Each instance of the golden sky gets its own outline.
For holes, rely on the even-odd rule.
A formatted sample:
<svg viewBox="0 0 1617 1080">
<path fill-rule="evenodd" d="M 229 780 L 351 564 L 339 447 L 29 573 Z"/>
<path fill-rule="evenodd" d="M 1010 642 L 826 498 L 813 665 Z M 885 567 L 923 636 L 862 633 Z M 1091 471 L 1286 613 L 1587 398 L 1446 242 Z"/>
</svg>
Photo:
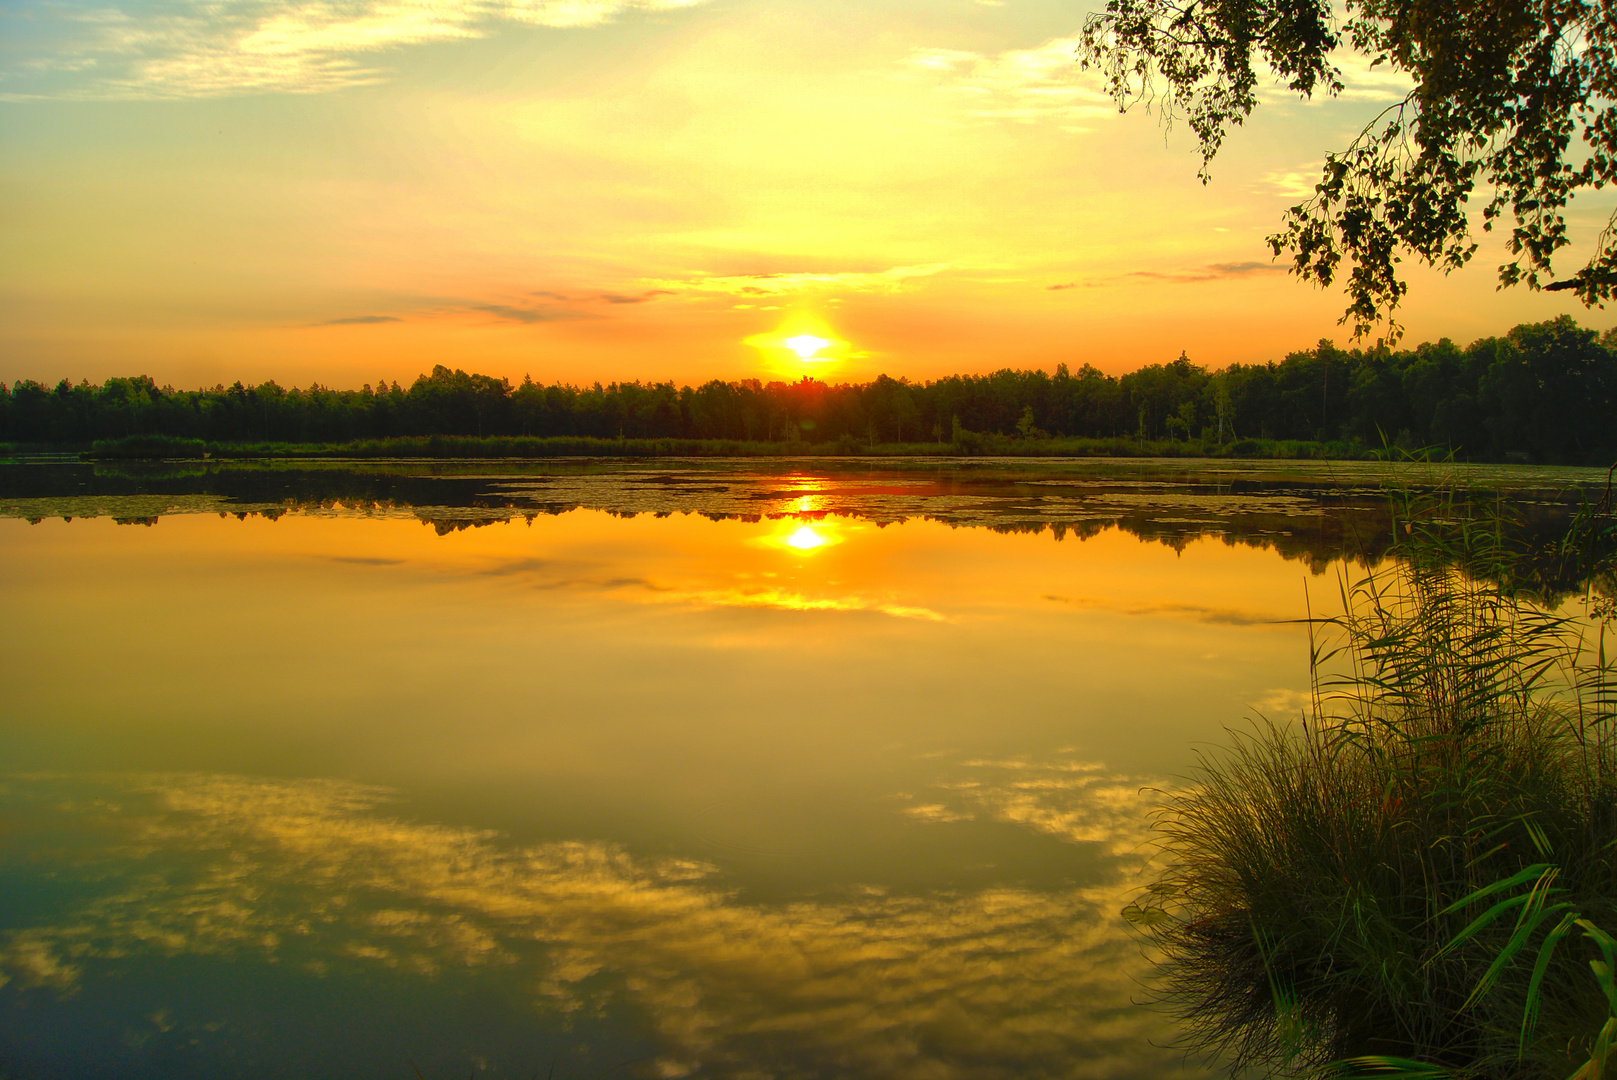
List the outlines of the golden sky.
<svg viewBox="0 0 1617 1080">
<path fill-rule="evenodd" d="M 0 380 L 147 374 L 181 386 L 267 379 L 338 386 L 410 378 L 437 363 L 539 381 L 817 376 L 831 381 L 1090 363 L 1114 373 L 1188 354 L 1202 364 L 1268 360 L 1349 331 L 1335 324 L 1346 302 L 1277 270 L 1263 239 L 1311 186 L 1324 150 L 1340 147 L 1399 90 L 1388 74 L 1349 67 L 1341 101 L 1302 104 L 1277 91 L 1228 142 L 1204 187 L 1190 136 L 1140 109 L 1120 116 L 1072 56 L 1087 5 L 1045 0 L 5 0 L 0 26 Z M 1610 322 L 1565 295 L 1493 290 L 1499 246 L 1487 242 L 1468 271 L 1446 279 L 1417 271 L 1403 317 L 1411 341 L 1447 336 L 1462 342 L 1569 311 L 1600 330 Z M 1593 237 L 1608 208 L 1590 205 L 1572 213 L 1574 237 Z M 806 362 L 774 344 L 797 334 L 830 342 Z"/>
</svg>

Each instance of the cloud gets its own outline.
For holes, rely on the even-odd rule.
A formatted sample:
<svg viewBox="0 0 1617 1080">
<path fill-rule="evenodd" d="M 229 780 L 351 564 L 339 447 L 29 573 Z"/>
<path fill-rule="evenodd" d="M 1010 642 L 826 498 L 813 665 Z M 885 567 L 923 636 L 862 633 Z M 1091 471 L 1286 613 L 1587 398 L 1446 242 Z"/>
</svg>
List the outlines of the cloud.
<svg viewBox="0 0 1617 1080">
<path fill-rule="evenodd" d="M 637 588 L 655 592 L 664 592 L 671 591 L 673 587 L 659 584 L 643 577 L 617 577 L 602 582 L 600 587 L 604 589 Z"/>
<path fill-rule="evenodd" d="M 1280 272 L 1284 272 L 1286 268 L 1271 261 L 1247 260 L 1248 261 L 1225 262 L 1207 264 L 1207 277 L 1233 277 Z"/>
<path fill-rule="evenodd" d="M 1046 287 L 1048 291 L 1059 291 L 1072 289 L 1077 287 L 1077 283 L 1073 282 L 1051 285 Z"/>
<path fill-rule="evenodd" d="M 1261 76 L 1256 91 L 1260 103 L 1273 107 L 1290 108 L 1319 107 L 1334 100 L 1375 103 L 1389 105 L 1405 99 L 1414 88 L 1413 79 L 1405 72 L 1396 69 L 1389 63 L 1373 64 L 1374 57 L 1364 54 L 1345 43 L 1328 57 L 1329 63 L 1336 68 L 1343 88 L 1334 96 L 1320 90 L 1312 98 L 1302 98 L 1286 85 L 1286 79 L 1271 68 L 1267 69 L 1267 80 Z"/>
<path fill-rule="evenodd" d="M 605 24 L 631 11 L 663 11 L 696 6 L 707 0 L 348 0 L 185 0 L 155 11 L 134 14 L 113 7 L 76 12 L 40 6 L 35 14 L 54 23 L 60 43 L 50 55 L 23 59 L 9 75 L 24 71 L 46 80 L 35 92 L 11 90 L 6 97 L 186 98 L 256 93 L 320 93 L 382 81 L 388 71 L 374 61 L 378 54 L 414 45 L 486 37 L 502 23 L 577 29 Z M 52 81 L 47 76 L 85 72 L 82 78 Z"/>
<path fill-rule="evenodd" d="M 1320 172 L 1307 173 L 1300 171 L 1270 172 L 1261 177 L 1260 183 L 1275 193 L 1289 197 L 1302 199 L 1311 198 L 1315 193 L 1315 187 L 1319 180 Z"/>
<path fill-rule="evenodd" d="M 1083 71 L 1077 61 L 1079 38 L 1062 36 L 1035 47 L 988 54 L 954 49 L 913 49 L 905 63 L 910 72 L 937 79 L 940 87 L 960 96 L 970 116 L 1023 123 L 1053 123 L 1067 132 L 1081 133 L 1090 129 L 1097 120 L 1117 114 L 1118 108 L 1097 73 Z M 1332 57 L 1344 85 L 1338 99 L 1392 104 L 1406 97 L 1414 85 L 1408 75 L 1383 64 L 1371 67 L 1370 59 L 1345 47 Z M 1266 104 L 1297 103 L 1297 95 L 1277 82 L 1258 90 Z M 974 0 L 995 7 L 1001 0 Z M 1323 94 L 1313 99 L 1314 103 L 1328 100 Z"/>
<path fill-rule="evenodd" d="M 672 291 L 667 289 L 650 289 L 637 294 L 627 294 L 603 291 L 587 295 L 579 295 L 547 290 L 533 290 L 525 295 L 568 303 L 577 303 L 593 301 L 611 304 L 637 304 L 647 302 L 660 295 L 668 295 Z"/>
<path fill-rule="evenodd" d="M 1177 284 L 1192 284 L 1287 272 L 1287 266 L 1268 261 L 1248 260 L 1212 263 L 1201 266 L 1162 271 L 1154 270 L 1136 270 L 1113 276 L 1048 287 L 1053 290 L 1079 287 L 1090 288 L 1140 280 Z"/>
<path fill-rule="evenodd" d="M 879 271 L 812 272 L 782 272 L 736 275 L 696 275 L 681 279 L 664 279 L 653 281 L 657 291 L 676 292 L 706 292 L 755 297 L 777 296 L 814 290 L 895 293 L 910 287 L 915 279 L 933 276 L 950 267 L 950 262 L 894 267 Z"/>
<path fill-rule="evenodd" d="M 636 304 L 648 302 L 660 295 L 669 295 L 673 291 L 668 289 L 652 289 L 636 295 L 628 295 L 612 293 L 601 293 L 599 299 L 611 304 Z"/>
<path fill-rule="evenodd" d="M 505 577 L 545 571 L 555 569 L 556 565 L 552 560 L 533 557 L 527 557 L 504 561 L 480 569 L 476 572 L 484 576 Z"/>
<path fill-rule="evenodd" d="M 636 293 L 622 293 L 592 290 L 571 293 L 551 290 L 512 291 L 501 294 L 509 301 L 494 300 L 475 302 L 453 297 L 419 298 L 401 302 L 419 314 L 434 315 L 477 313 L 492 316 L 503 321 L 527 325 L 602 317 L 602 305 L 615 306 L 645 303 L 672 291 L 667 289 L 649 289 Z M 407 320 L 397 315 L 365 314 L 331 319 L 309 324 L 313 327 L 359 326 L 401 323 Z"/>
<path fill-rule="evenodd" d="M 491 314 L 502 320 L 524 324 L 534 324 L 588 318 L 585 314 L 574 309 L 549 306 L 531 307 L 520 307 L 502 304 L 475 304 L 469 306 L 470 310 Z"/>
<path fill-rule="evenodd" d="M 333 319 L 312 325 L 319 326 L 368 325 L 403 322 L 401 318 L 388 315 L 362 315 Z"/>
<path fill-rule="evenodd" d="M 1241 261 L 1208 264 L 1199 268 L 1163 272 L 1153 271 L 1134 271 L 1124 276 L 1177 283 L 1194 283 L 1244 277 L 1259 274 L 1284 273 L 1287 268 L 1272 262 L 1260 261 Z"/>
<path fill-rule="evenodd" d="M 913 49 L 906 62 L 910 71 L 937 79 L 942 88 L 960 96 L 970 116 L 1023 123 L 1055 123 L 1060 129 L 1075 133 L 1088 130 L 1093 122 L 1118 111 L 1096 74 L 1081 70 L 1077 61 L 1077 37 L 1056 38 L 1034 48 L 986 54 L 950 49 Z"/>
<path fill-rule="evenodd" d="M 1344 46 L 1330 58 L 1340 71 L 1344 90 L 1337 96 L 1343 100 L 1377 102 L 1390 104 L 1405 98 L 1415 86 L 1412 78 L 1405 72 L 1393 68 L 1390 63 L 1372 64 L 1373 58 Z"/>
</svg>

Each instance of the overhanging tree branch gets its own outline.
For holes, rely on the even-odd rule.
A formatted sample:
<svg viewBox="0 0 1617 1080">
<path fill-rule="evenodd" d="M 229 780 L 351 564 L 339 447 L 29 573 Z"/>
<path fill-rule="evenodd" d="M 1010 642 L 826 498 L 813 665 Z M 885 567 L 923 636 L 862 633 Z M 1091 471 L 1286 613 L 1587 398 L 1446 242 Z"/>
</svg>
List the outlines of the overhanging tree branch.
<svg viewBox="0 0 1617 1080">
<path fill-rule="evenodd" d="M 1480 209 L 1483 232 L 1509 219 L 1508 261 L 1498 268 L 1499 285 L 1574 292 L 1587 305 L 1601 305 L 1617 288 L 1617 245 L 1609 222 L 1579 273 L 1557 281 L 1552 262 L 1570 243 L 1565 210 L 1576 196 L 1617 180 L 1617 8 L 1579 0 L 1548 0 L 1534 5 L 1498 0 L 1349 0 L 1343 26 L 1323 0 L 1239 0 L 1182 7 L 1160 0 L 1109 0 L 1106 9 L 1087 18 L 1080 41 L 1080 61 L 1101 71 L 1114 99 L 1123 110 L 1140 101 L 1159 108 L 1166 123 L 1185 118 L 1203 151 L 1202 180 L 1228 129 L 1242 123 L 1256 105 L 1260 70 L 1304 98 L 1339 95 L 1344 85 L 1330 58 L 1340 44 L 1408 75 L 1415 86 L 1405 99 L 1370 122 L 1347 150 L 1327 155 L 1314 197 L 1288 210 L 1284 228 L 1268 239 L 1277 257 L 1290 253 L 1295 274 L 1328 287 L 1344 275 L 1349 302 L 1342 321 L 1353 323 L 1356 337 L 1384 324 L 1389 338 L 1399 334 L 1393 315 L 1408 290 L 1398 267 L 1406 254 L 1447 273 L 1464 266 L 1478 248 L 1471 235 L 1471 203 L 1479 185 L 1490 192 Z"/>
</svg>

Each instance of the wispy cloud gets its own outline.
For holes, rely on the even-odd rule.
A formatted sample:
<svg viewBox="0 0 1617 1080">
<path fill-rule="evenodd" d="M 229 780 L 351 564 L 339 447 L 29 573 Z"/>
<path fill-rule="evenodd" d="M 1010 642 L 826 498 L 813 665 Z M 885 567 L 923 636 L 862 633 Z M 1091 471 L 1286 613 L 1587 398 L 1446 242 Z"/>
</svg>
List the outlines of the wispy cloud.
<svg viewBox="0 0 1617 1080">
<path fill-rule="evenodd" d="M 1198 267 L 1189 267 L 1166 270 L 1138 270 L 1105 277 L 1046 287 L 1053 291 L 1081 287 L 1090 288 L 1143 280 L 1175 284 L 1194 284 L 1287 272 L 1285 265 L 1260 260 L 1247 260 L 1204 264 Z"/>
<path fill-rule="evenodd" d="M 895 293 L 910 287 L 915 279 L 933 276 L 949 268 L 949 262 L 899 267 L 878 271 L 816 272 L 777 272 L 757 274 L 725 275 L 696 274 L 686 278 L 653 280 L 654 291 L 719 293 L 739 296 L 770 297 L 816 290 L 880 293 Z"/>
<path fill-rule="evenodd" d="M 383 315 L 361 315 L 328 320 L 313 325 L 320 326 L 369 325 L 403 322 L 398 316 Z"/>
<path fill-rule="evenodd" d="M 1267 261 L 1243 261 L 1214 263 L 1198 268 L 1162 272 L 1156 271 L 1132 271 L 1128 276 L 1147 279 L 1186 283 L 1201 282 L 1274 273 L 1284 273 L 1287 267 Z"/>
<path fill-rule="evenodd" d="M 601 293 L 599 299 L 610 304 L 638 304 L 648 302 L 660 295 L 670 295 L 672 291 L 667 289 L 653 289 L 637 294 L 630 295 L 613 293 Z"/>
<path fill-rule="evenodd" d="M 960 95 L 970 116 L 1026 123 L 1051 122 L 1074 134 L 1086 131 L 1097 121 L 1119 111 L 1097 75 L 1078 66 L 1078 37 L 1061 37 L 1032 48 L 983 53 L 952 49 L 913 49 L 906 62 L 909 70 L 938 79 L 941 87 Z M 1331 58 L 1340 71 L 1343 89 L 1337 97 L 1343 100 L 1394 103 L 1407 95 L 1413 84 L 1407 75 L 1383 64 L 1372 67 L 1368 59 L 1345 48 Z M 1261 99 L 1270 103 L 1297 102 L 1297 95 L 1280 84 L 1277 76 L 1276 84 L 1259 88 Z M 998 0 L 975 0 L 979 3 L 994 3 Z M 1321 94 L 1314 101 L 1327 100 Z"/>
<path fill-rule="evenodd" d="M 1294 198 L 1310 198 L 1315 192 L 1315 186 L 1319 181 L 1319 174 L 1317 170 L 1311 173 L 1300 170 L 1282 172 L 1268 172 L 1258 181 L 1266 193 L 1275 193 Z"/>
<path fill-rule="evenodd" d="M 310 0 L 189 0 L 152 12 L 131 13 L 115 6 L 78 12 L 41 6 L 34 14 L 55 24 L 55 47 L 48 54 L 25 57 L 1 74 L 9 99 L 58 96 L 168 98 L 202 97 L 249 93 L 318 93 L 381 81 L 388 72 L 376 62 L 377 54 L 413 45 L 485 37 L 502 23 L 562 28 L 590 27 L 610 22 L 630 11 L 662 11 L 700 5 L 704 0 Z"/>
<path fill-rule="evenodd" d="M 505 321 L 526 324 L 533 324 L 572 320 L 590 317 L 574 308 L 545 305 L 526 307 L 495 303 L 470 305 L 470 310 L 491 315 Z"/>
<path fill-rule="evenodd" d="M 477 573 L 486 576 L 503 577 L 555 570 L 555 565 L 552 560 L 530 557 L 504 561 L 481 569 Z"/>
<path fill-rule="evenodd" d="M 551 290 L 532 290 L 528 296 L 575 304 L 592 303 L 603 303 L 615 305 L 646 303 L 662 295 L 671 295 L 672 289 L 650 289 L 637 293 L 623 293 L 607 291 L 568 293 Z"/>
<path fill-rule="evenodd" d="M 1117 110 L 1094 74 L 1082 71 L 1077 61 L 1078 38 L 1056 38 L 1034 48 L 987 54 L 948 49 L 915 49 L 906 60 L 910 70 L 936 78 L 943 88 L 960 95 L 970 116 L 1024 123 L 1051 122 L 1069 132 L 1087 131 L 1094 121 Z"/>
<path fill-rule="evenodd" d="M 1256 92 L 1261 103 L 1272 106 L 1316 106 L 1335 100 L 1392 104 L 1406 97 L 1415 85 L 1407 73 L 1397 70 L 1388 62 L 1373 64 L 1373 58 L 1344 45 L 1329 56 L 1329 62 L 1337 69 L 1343 88 L 1335 97 L 1319 91 L 1310 99 L 1300 99 L 1298 94 L 1285 85 L 1285 79 L 1271 68 L 1266 79 L 1261 77 Z"/>
<path fill-rule="evenodd" d="M 399 307 L 409 310 L 413 319 L 459 318 L 491 316 L 503 322 L 530 325 L 607 318 L 611 308 L 645 303 L 672 292 L 667 289 L 651 289 L 635 293 L 623 293 L 592 289 L 582 289 L 571 292 L 551 290 L 502 291 L 485 298 L 459 297 L 417 297 L 398 300 Z M 405 318 L 396 315 L 366 314 L 331 319 L 308 324 L 313 327 L 361 326 L 405 322 Z"/>
<path fill-rule="evenodd" d="M 1337 51 L 1331 58 L 1339 70 L 1344 89 L 1337 97 L 1345 100 L 1392 103 L 1402 99 L 1413 89 L 1414 83 L 1408 74 L 1393 68 L 1390 63 L 1373 64 L 1373 59 L 1351 49 L 1344 48 Z"/>
</svg>

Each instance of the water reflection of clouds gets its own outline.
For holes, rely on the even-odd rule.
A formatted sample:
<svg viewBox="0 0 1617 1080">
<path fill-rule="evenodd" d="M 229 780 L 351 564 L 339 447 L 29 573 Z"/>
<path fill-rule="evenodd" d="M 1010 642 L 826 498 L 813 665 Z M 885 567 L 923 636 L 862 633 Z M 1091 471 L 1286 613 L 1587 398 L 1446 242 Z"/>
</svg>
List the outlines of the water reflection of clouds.
<svg viewBox="0 0 1617 1080">
<path fill-rule="evenodd" d="M 948 618 L 933 609 L 858 595 L 847 595 L 836 597 L 813 597 L 797 591 L 766 586 L 740 586 L 729 589 L 695 590 L 679 593 L 678 600 L 706 607 L 762 608 L 798 612 L 867 612 L 895 618 L 928 622 L 946 622 Z"/>
<path fill-rule="evenodd" d="M 1101 609 L 1134 616 L 1180 616 L 1204 623 L 1235 626 L 1296 625 L 1297 619 L 1274 614 L 1228 607 L 1177 602 L 1134 602 L 1102 597 L 1072 597 L 1054 594 L 1044 594 L 1044 600 L 1080 608 Z"/>
<path fill-rule="evenodd" d="M 1098 763 L 1075 760 L 1000 759 L 964 761 L 953 777 L 941 781 L 903 811 L 916 820 L 939 822 L 984 819 L 1023 826 L 1070 842 L 1099 843 L 1118 859 L 1142 860 L 1151 833 L 1150 801 L 1141 778 L 1116 774 Z"/>
<path fill-rule="evenodd" d="M 1251 707 L 1260 716 L 1272 719 L 1282 719 L 1296 716 L 1307 711 L 1313 703 L 1310 691 L 1293 688 L 1274 688 L 1265 692 L 1252 703 Z"/>
<path fill-rule="evenodd" d="M 24 988 L 51 987 L 70 994 L 78 981 L 78 970 L 57 953 L 48 934 L 32 931 L 24 931 L 13 936 L 0 951 L 0 988 L 15 980 Z"/>
<path fill-rule="evenodd" d="M 690 860 L 637 858 L 610 844 L 572 841 L 512 849 L 490 832 L 391 819 L 378 812 L 382 791 L 336 782 L 270 782 L 219 775 L 129 779 L 112 786 L 129 830 L 116 851 L 130 866 L 119 887 L 45 925 L 13 933 L 0 950 L 5 975 L 25 985 L 67 988 L 97 965 L 133 955 L 197 953 L 298 964 L 316 973 L 390 968 L 404 977 L 468 967 L 520 977 L 540 1001 L 563 1013 L 603 1008 L 603 993 L 647 1016 L 663 1048 L 656 1074 L 890 1076 L 1160 1076 L 1176 1063 L 1147 1043 L 1161 1021 L 1127 1007 L 1140 966 L 1137 950 L 1116 914 L 1133 885 L 1121 872 L 1107 885 L 1044 892 L 1007 886 L 930 895 L 895 895 L 873 888 L 770 905 L 738 901 L 713 866 Z M 994 762 L 972 765 L 980 782 L 949 789 L 947 801 L 1074 839 L 1096 837 L 1112 823 L 1118 849 L 1138 830 L 1115 805 L 1103 771 Z"/>
<path fill-rule="evenodd" d="M 630 588 L 642 590 L 649 595 L 640 597 L 644 602 L 672 604 L 700 609 L 731 608 L 762 609 L 786 612 L 819 613 L 869 613 L 901 619 L 929 622 L 947 622 L 947 616 L 927 607 L 897 603 L 892 600 L 858 594 L 846 594 L 838 596 L 816 596 L 770 583 L 741 582 L 728 587 L 707 588 L 699 586 L 683 586 L 653 583 L 644 579 L 617 579 L 605 584 L 606 588 Z"/>
</svg>

